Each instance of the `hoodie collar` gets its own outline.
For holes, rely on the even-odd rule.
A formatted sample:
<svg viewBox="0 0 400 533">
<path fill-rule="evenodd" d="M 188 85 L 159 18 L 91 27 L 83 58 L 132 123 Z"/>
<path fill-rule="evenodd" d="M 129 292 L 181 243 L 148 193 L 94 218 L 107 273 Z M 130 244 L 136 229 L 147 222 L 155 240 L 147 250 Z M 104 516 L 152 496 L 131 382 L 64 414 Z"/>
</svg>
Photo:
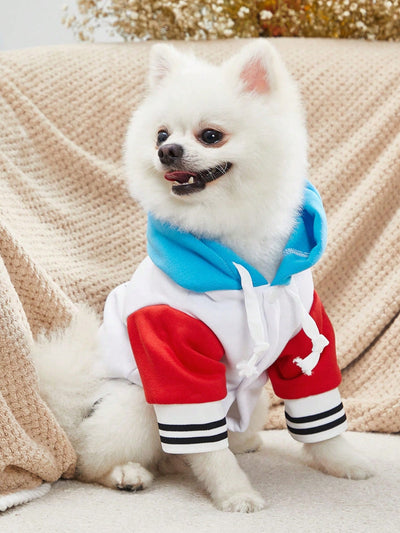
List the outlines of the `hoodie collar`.
<svg viewBox="0 0 400 533">
<path fill-rule="evenodd" d="M 249 272 L 254 287 L 268 284 L 267 280 L 253 267 L 227 247 L 216 241 L 196 237 L 190 233 L 184 232 L 148 214 L 147 241 L 148 254 L 154 263 L 178 284 L 186 289 L 197 292 L 205 292 L 215 290 L 238 290 L 242 289 L 240 276 L 234 263 L 241 265 Z M 306 182 L 302 205 L 293 231 L 283 251 L 282 259 L 271 285 L 286 285 L 290 283 L 291 276 L 313 266 L 320 258 L 326 246 L 327 229 L 325 213 L 319 193 L 310 182 Z"/>
</svg>

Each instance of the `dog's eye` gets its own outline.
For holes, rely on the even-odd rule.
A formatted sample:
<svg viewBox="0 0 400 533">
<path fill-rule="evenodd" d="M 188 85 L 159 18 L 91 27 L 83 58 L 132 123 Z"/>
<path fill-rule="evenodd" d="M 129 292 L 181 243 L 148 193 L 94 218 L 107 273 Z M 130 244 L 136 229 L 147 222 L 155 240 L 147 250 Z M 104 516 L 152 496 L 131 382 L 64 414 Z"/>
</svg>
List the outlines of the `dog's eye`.
<svg viewBox="0 0 400 533">
<path fill-rule="evenodd" d="M 160 130 L 157 135 L 157 143 L 158 147 L 160 145 L 168 139 L 169 135 L 168 131 L 164 130 Z"/>
<path fill-rule="evenodd" d="M 223 133 L 217 130 L 211 129 L 204 129 L 200 134 L 200 140 L 205 144 L 215 144 L 219 142 L 223 139 L 224 135 Z"/>
</svg>

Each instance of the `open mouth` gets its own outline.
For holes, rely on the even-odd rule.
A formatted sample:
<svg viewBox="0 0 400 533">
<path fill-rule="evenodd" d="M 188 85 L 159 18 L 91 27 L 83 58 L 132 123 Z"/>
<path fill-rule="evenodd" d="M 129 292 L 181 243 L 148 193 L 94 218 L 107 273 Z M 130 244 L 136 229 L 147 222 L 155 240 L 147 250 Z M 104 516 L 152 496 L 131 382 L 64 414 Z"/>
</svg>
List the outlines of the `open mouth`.
<svg viewBox="0 0 400 533">
<path fill-rule="evenodd" d="M 219 178 L 228 172 L 232 166 L 231 162 L 226 162 L 209 169 L 203 170 L 199 172 L 192 172 L 181 170 L 172 170 L 165 173 L 164 178 L 169 181 L 174 182 L 172 186 L 172 192 L 177 195 L 187 195 L 204 190 L 207 184 Z"/>
</svg>

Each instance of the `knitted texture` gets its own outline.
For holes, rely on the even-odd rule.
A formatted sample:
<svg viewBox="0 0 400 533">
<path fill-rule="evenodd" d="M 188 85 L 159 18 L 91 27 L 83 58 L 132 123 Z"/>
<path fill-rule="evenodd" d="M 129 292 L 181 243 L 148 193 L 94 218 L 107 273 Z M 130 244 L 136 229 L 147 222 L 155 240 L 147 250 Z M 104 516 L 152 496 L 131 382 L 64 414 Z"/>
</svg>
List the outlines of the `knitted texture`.
<svg viewBox="0 0 400 533">
<path fill-rule="evenodd" d="M 100 313 L 109 290 L 128 279 L 145 254 L 145 217 L 126 191 L 120 152 L 130 113 L 142 98 L 149 43 L 136 43 L 129 45 L 75 45 L 0 53 L 0 330 L 0 493 L 12 492 L 73 475 L 75 456 L 69 441 L 38 394 L 37 378 L 29 355 L 32 338 L 40 331 L 65 326 L 73 313 L 75 302 L 87 302 Z M 399 188 L 400 164 L 400 51 L 399 44 L 320 40 L 282 39 L 274 41 L 300 86 L 307 111 L 310 139 L 310 178 L 322 195 L 328 217 L 329 235 L 327 252 L 314 271 L 317 289 L 336 330 L 339 362 L 343 370 L 342 392 L 351 430 L 392 432 L 400 431 L 399 355 L 400 321 L 398 315 L 400 304 L 399 245 L 400 241 Z M 241 40 L 184 44 L 210 60 L 219 62 L 243 45 Z M 267 427 L 284 427 L 282 407 L 271 392 L 273 404 Z"/>
</svg>

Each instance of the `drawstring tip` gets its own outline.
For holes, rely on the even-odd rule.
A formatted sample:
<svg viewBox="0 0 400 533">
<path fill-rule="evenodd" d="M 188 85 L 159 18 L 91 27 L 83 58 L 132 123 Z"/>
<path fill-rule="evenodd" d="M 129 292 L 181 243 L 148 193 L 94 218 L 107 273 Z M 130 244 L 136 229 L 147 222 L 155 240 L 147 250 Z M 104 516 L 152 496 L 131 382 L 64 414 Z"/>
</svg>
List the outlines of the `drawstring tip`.
<svg viewBox="0 0 400 533">
<path fill-rule="evenodd" d="M 253 354 L 249 360 L 241 362 L 236 365 L 237 370 L 240 377 L 251 377 L 260 374 L 256 366 L 260 359 L 260 355 L 266 352 L 270 347 L 269 343 L 265 342 L 260 342 L 262 343 L 257 344 L 254 348 Z"/>
<path fill-rule="evenodd" d="M 303 359 L 298 357 L 293 360 L 293 363 L 297 365 L 302 371 L 304 375 L 311 376 L 312 372 L 318 363 L 320 358 L 320 356 L 324 349 L 329 343 L 328 339 L 324 335 L 320 334 L 313 340 L 313 350 L 307 357 Z"/>
<path fill-rule="evenodd" d="M 242 363 L 238 363 L 236 366 L 239 376 L 248 378 L 258 374 L 257 368 L 253 365 L 249 364 L 246 362 Z"/>
<path fill-rule="evenodd" d="M 302 373 L 308 376 L 311 376 L 313 368 L 311 368 L 306 360 L 307 359 L 302 359 L 298 357 L 294 359 L 293 362 L 295 364 L 301 369 Z"/>
</svg>

